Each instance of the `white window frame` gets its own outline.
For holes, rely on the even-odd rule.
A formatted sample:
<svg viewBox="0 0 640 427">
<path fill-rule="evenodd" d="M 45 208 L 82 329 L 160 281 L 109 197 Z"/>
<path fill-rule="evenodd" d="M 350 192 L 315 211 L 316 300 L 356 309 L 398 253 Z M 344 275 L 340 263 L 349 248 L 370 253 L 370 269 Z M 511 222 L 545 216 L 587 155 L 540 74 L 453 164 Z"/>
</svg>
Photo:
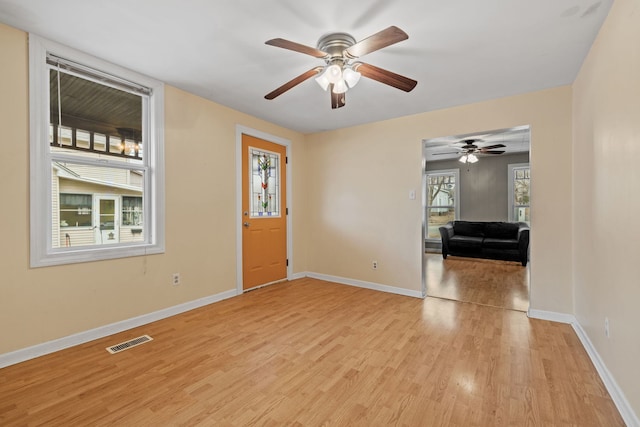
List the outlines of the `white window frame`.
<svg viewBox="0 0 640 427">
<path fill-rule="evenodd" d="M 456 184 L 455 187 L 455 196 L 454 212 L 455 220 L 460 219 L 460 177 L 459 168 L 453 169 L 426 171 L 425 178 L 426 186 L 424 191 L 428 193 L 429 177 L 433 176 L 454 175 Z M 428 204 L 428 200 L 427 193 L 425 193 L 425 240 L 434 242 L 436 241 L 440 241 L 440 237 L 436 238 L 428 238 L 429 217 L 428 213 L 429 209 L 433 207 Z M 449 206 L 436 206 L 439 207 L 451 207 Z"/>
<path fill-rule="evenodd" d="M 41 267 L 161 253 L 165 252 L 164 177 L 164 83 L 35 35 L 29 34 L 30 168 L 30 267 Z M 49 141 L 49 69 L 45 61 L 48 53 L 64 58 L 126 81 L 135 83 L 151 89 L 152 93 L 149 97 L 147 113 L 143 119 L 145 160 L 144 209 L 145 238 L 144 242 L 72 248 L 52 248 L 52 193 L 51 171 L 52 159 Z M 101 160 L 101 166 L 122 168 L 122 162 Z M 68 162 L 85 163 L 82 159 L 70 155 Z M 57 160 L 65 156 L 57 154 Z"/>
<path fill-rule="evenodd" d="M 530 163 L 518 163 L 516 164 L 508 164 L 508 222 L 515 222 L 514 213 L 515 204 L 514 183 L 515 178 L 514 175 L 515 170 L 520 169 L 530 169 Z M 529 178 L 529 195 L 530 201 L 528 207 L 531 208 L 531 178 Z"/>
</svg>

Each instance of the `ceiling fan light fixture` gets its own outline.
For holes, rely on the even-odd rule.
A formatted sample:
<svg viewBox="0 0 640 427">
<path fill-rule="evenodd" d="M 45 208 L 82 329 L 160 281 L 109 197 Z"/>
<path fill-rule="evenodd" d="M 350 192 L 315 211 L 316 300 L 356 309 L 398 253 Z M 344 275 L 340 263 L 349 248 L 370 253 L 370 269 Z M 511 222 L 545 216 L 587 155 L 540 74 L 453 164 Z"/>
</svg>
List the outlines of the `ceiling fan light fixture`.
<svg viewBox="0 0 640 427">
<path fill-rule="evenodd" d="M 326 76 L 325 77 L 325 73 L 322 73 L 321 75 L 316 78 L 315 79 L 315 80 L 321 88 L 325 91 L 327 91 L 328 87 L 329 87 L 330 83 Z"/>
<path fill-rule="evenodd" d="M 468 156 L 466 154 L 462 156 L 461 156 L 459 160 L 459 162 L 463 163 L 467 163 Z"/>
<path fill-rule="evenodd" d="M 362 74 L 350 68 L 345 68 L 343 71 L 343 77 L 349 88 L 353 88 L 358 82 L 360 79 L 361 75 Z"/>
<path fill-rule="evenodd" d="M 333 65 L 328 66 L 322 76 L 326 76 L 327 80 L 331 83 L 335 84 L 342 80 L 342 70 L 340 66 L 336 64 L 331 64 Z"/>
<path fill-rule="evenodd" d="M 475 163 L 479 160 L 475 154 L 472 153 L 467 156 L 467 162 L 470 163 Z"/>
<path fill-rule="evenodd" d="M 343 81 L 342 79 L 335 83 L 333 87 L 332 92 L 338 94 L 345 93 L 348 89 L 347 85 L 344 80 Z"/>
</svg>

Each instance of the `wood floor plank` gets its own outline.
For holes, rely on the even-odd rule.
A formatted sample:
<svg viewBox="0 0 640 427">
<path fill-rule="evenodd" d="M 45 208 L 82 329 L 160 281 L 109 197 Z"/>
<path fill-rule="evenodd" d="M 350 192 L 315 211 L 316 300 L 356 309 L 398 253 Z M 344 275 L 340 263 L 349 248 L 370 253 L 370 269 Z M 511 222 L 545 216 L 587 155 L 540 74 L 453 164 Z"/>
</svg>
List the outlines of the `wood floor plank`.
<svg viewBox="0 0 640 427">
<path fill-rule="evenodd" d="M 429 296 L 523 311 L 527 311 L 529 306 L 529 267 L 522 267 L 519 262 L 449 256 L 445 261 L 441 254 L 431 253 L 425 253 L 425 279 Z"/>
<path fill-rule="evenodd" d="M 322 425 L 479 426 L 569 426 L 620 426 L 625 425 L 570 325 L 530 319 L 523 312 L 432 298 L 421 300 L 307 278 L 268 287 L 173 317 L 0 370 L 0 426 L 141 425 L 318 426 Z M 112 356 L 104 348 L 146 333 L 154 340 Z"/>
</svg>

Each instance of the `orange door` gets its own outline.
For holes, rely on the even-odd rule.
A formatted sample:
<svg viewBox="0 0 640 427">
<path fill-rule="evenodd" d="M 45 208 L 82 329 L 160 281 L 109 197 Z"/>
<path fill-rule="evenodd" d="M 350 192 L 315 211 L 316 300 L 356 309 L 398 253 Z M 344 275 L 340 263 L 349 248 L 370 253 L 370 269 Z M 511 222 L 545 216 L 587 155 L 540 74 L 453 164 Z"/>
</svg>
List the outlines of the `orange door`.
<svg viewBox="0 0 640 427">
<path fill-rule="evenodd" d="M 242 212 L 243 234 L 242 238 L 243 252 L 243 289 L 247 290 L 262 285 L 286 279 L 287 275 L 286 196 L 286 147 L 257 138 L 242 134 Z"/>
</svg>

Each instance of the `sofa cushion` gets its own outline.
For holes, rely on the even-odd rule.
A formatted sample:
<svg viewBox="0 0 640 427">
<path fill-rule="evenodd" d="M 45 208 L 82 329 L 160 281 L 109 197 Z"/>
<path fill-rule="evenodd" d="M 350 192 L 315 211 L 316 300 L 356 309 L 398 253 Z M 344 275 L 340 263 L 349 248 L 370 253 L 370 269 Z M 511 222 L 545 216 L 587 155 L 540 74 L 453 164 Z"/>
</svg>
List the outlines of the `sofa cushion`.
<svg viewBox="0 0 640 427">
<path fill-rule="evenodd" d="M 500 222 L 488 222 L 485 226 L 484 234 L 486 238 L 487 237 L 497 239 L 517 239 L 519 227 L 518 223 Z"/>
<path fill-rule="evenodd" d="M 518 239 L 501 239 L 495 238 L 485 237 L 482 244 L 483 248 L 492 249 L 518 250 Z"/>
<path fill-rule="evenodd" d="M 483 237 L 484 233 L 485 223 L 481 222 L 459 221 L 454 221 L 453 226 L 455 235 L 469 236 L 478 237 Z"/>
<path fill-rule="evenodd" d="M 482 247 L 483 238 L 481 237 L 458 235 L 457 234 L 449 239 L 449 249 L 453 251 L 480 251 Z"/>
</svg>

